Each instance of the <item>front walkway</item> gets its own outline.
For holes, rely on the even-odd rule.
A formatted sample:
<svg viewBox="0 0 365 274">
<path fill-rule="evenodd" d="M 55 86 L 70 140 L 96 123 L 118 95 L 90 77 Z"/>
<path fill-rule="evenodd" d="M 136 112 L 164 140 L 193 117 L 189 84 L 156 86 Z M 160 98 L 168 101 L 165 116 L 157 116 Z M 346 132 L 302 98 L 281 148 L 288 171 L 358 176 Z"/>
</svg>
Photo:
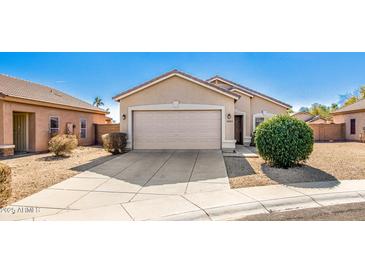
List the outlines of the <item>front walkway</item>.
<svg viewBox="0 0 365 274">
<path fill-rule="evenodd" d="M 365 180 L 356 180 L 304 183 L 289 185 L 276 185 L 235 189 L 230 189 L 221 151 L 165 151 L 163 152 L 131 152 L 111 160 L 22 200 L 0 211 L 0 220 L 228 220 L 241 218 L 249 215 L 287 210 L 318 207 L 344 203 L 365 202 Z"/>
</svg>

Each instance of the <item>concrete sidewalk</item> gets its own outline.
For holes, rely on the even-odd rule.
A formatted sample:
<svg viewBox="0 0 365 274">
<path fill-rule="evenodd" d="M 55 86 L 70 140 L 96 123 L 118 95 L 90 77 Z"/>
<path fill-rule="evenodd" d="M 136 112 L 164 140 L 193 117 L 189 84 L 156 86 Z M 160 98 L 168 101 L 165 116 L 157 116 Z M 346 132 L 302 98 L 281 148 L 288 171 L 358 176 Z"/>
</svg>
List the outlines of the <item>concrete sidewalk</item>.
<svg viewBox="0 0 365 274">
<path fill-rule="evenodd" d="M 350 180 L 323 182 L 301 183 L 290 185 L 276 185 L 235 189 L 214 190 L 202 192 L 179 194 L 162 194 L 130 200 L 131 193 L 109 193 L 96 191 L 108 178 L 94 178 L 90 180 L 84 180 L 80 176 L 69 179 L 74 181 L 74 190 L 68 189 L 65 197 L 65 190 L 54 188 L 44 190 L 2 210 L 0 214 L 0 220 L 230 220 L 256 214 L 299 209 L 319 207 L 337 204 L 365 202 L 365 180 Z M 81 176 L 97 176 L 91 172 L 86 172 Z M 58 201 L 59 208 L 53 207 L 51 203 Z M 89 197 L 86 199 L 79 199 L 82 197 Z"/>
</svg>

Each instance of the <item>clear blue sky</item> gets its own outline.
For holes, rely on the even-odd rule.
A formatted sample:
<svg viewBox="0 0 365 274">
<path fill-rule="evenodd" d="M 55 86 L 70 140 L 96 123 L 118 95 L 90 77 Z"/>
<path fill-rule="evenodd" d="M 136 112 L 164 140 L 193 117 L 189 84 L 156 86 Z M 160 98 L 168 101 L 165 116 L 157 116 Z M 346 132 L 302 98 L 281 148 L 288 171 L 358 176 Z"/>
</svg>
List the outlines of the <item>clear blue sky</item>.
<svg viewBox="0 0 365 274">
<path fill-rule="evenodd" d="M 94 96 L 100 96 L 111 110 L 114 118 L 118 118 L 118 105 L 110 98 L 118 93 L 175 68 L 191 74 L 200 78 L 205 79 L 217 74 L 279 99 L 292 105 L 296 111 L 300 106 L 307 106 L 315 102 L 326 104 L 339 101 L 338 95 L 353 91 L 365 83 L 365 53 L 0 53 L 0 73 L 6 74 L 54 87 L 92 103 Z"/>
</svg>

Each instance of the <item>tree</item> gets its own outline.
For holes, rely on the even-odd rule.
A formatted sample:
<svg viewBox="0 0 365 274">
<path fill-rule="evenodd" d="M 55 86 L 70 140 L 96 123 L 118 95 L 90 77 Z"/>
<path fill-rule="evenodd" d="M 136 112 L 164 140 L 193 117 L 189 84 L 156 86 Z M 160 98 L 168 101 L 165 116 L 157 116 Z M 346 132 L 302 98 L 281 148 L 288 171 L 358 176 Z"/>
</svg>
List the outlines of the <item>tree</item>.
<svg viewBox="0 0 365 274">
<path fill-rule="evenodd" d="M 329 118 L 330 116 L 330 107 L 317 103 L 313 103 L 315 104 L 312 104 L 309 110 L 309 112 L 313 115 L 318 116 L 318 115 L 324 118 Z"/>
<path fill-rule="evenodd" d="M 339 105 L 336 103 L 332 103 L 330 109 L 331 113 L 332 112 L 336 110 L 339 109 Z"/>
<path fill-rule="evenodd" d="M 309 112 L 309 108 L 307 107 L 301 107 L 299 110 L 299 112 Z"/>
<path fill-rule="evenodd" d="M 97 107 L 103 106 L 104 104 L 101 98 L 97 96 L 98 97 L 95 97 L 93 104 L 94 105 Z"/>
<path fill-rule="evenodd" d="M 365 99 L 365 85 L 363 85 L 362 87 L 361 85 L 359 92 L 359 96 L 360 98 L 358 99 Z"/>
<path fill-rule="evenodd" d="M 354 95 L 350 97 L 344 102 L 344 106 L 347 106 L 357 102 L 359 100 L 357 96 Z"/>
</svg>

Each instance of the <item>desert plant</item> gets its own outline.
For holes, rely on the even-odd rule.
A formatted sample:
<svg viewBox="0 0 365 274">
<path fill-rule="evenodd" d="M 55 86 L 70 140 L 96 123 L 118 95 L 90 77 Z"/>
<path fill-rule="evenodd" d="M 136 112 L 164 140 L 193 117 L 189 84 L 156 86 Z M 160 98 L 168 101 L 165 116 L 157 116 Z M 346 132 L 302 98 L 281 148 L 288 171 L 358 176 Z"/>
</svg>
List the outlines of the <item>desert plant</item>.
<svg viewBox="0 0 365 274">
<path fill-rule="evenodd" d="M 255 142 L 255 138 L 256 130 L 254 130 L 251 136 L 251 139 L 250 146 L 256 146 Z"/>
<path fill-rule="evenodd" d="M 102 135 L 103 146 L 105 150 L 113 154 L 119 154 L 124 152 L 126 148 L 127 142 L 127 134 L 122 132 L 112 132 L 114 133 L 110 133 Z"/>
<path fill-rule="evenodd" d="M 256 146 L 260 155 L 266 162 L 272 166 L 284 168 L 292 167 L 301 163 L 308 159 L 313 149 L 313 131 L 306 123 L 298 119 L 296 119 L 287 115 L 279 115 L 262 123 L 256 128 L 255 139 Z"/>
<path fill-rule="evenodd" d="M 0 163 L 0 208 L 5 207 L 11 195 L 11 168 L 8 166 L 4 164 Z"/>
<path fill-rule="evenodd" d="M 78 142 L 77 137 L 74 135 L 67 135 L 63 134 L 61 135 L 57 135 L 51 138 L 49 142 L 49 150 L 55 154 L 57 156 L 66 156 L 66 155 L 71 153 L 73 149 L 77 148 Z"/>
</svg>

